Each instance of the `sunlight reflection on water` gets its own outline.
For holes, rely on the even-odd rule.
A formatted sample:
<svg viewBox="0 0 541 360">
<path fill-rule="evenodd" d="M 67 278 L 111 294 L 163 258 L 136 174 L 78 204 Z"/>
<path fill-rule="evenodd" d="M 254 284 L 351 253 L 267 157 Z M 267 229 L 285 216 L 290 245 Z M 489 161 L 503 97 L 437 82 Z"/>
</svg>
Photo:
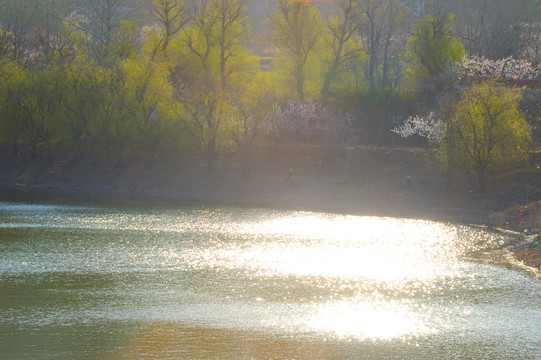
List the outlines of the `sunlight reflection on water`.
<svg viewBox="0 0 541 360">
<path fill-rule="evenodd" d="M 426 335 L 437 331 L 430 328 L 421 318 L 418 314 L 396 301 L 380 303 L 371 300 L 359 302 L 348 300 L 344 300 L 320 305 L 312 320 L 311 326 L 317 331 L 332 332 L 339 336 L 349 336 L 368 339 L 384 339 L 397 338 L 407 335 Z"/>
<path fill-rule="evenodd" d="M 244 242 L 241 247 L 236 244 L 219 243 L 204 250 L 189 253 L 181 252 L 175 255 L 193 266 L 210 264 L 228 268 L 250 268 L 268 276 L 277 275 L 316 276 L 348 278 L 364 278 L 382 282 L 406 280 L 428 280 L 435 277 L 452 276 L 458 271 L 461 265 L 459 256 L 464 255 L 465 251 L 472 252 L 480 249 L 479 244 L 485 247 L 496 244 L 502 240 L 485 233 L 467 230 L 468 238 L 458 237 L 459 227 L 423 221 L 365 217 L 294 214 L 285 218 L 273 219 L 263 222 L 236 224 L 225 230 L 231 237 L 254 236 L 258 241 Z"/>
<path fill-rule="evenodd" d="M 219 209 L 141 210 L 6 204 L 0 204 L 0 326 L 7 340 L 0 342 L 0 351 L 10 337 L 37 326 L 47 333 L 47 327 L 62 326 L 67 328 L 112 321 L 133 331 L 133 324 L 178 323 L 180 334 L 189 327 L 218 331 L 254 332 L 260 334 L 286 334 L 298 340 L 304 336 L 327 337 L 340 341 L 355 340 L 359 347 L 365 341 L 408 341 L 413 338 L 438 339 L 436 349 L 448 348 L 448 341 L 468 343 L 478 341 L 484 329 L 491 328 L 491 335 L 508 339 L 500 346 L 509 348 L 511 342 L 518 344 L 529 336 L 541 334 L 534 324 L 541 320 L 539 305 L 540 286 L 524 275 L 483 261 L 476 254 L 501 246 L 507 241 L 505 237 L 470 227 L 415 220 L 259 210 Z M 190 345 L 205 351 L 216 345 L 202 337 Z M 523 318 L 526 311 L 530 317 L 518 325 L 508 319 Z M 100 345 L 96 343 L 85 355 L 93 357 Z M 187 356 L 180 344 L 176 357 Z M 285 355 L 277 349 L 276 357 Z"/>
</svg>

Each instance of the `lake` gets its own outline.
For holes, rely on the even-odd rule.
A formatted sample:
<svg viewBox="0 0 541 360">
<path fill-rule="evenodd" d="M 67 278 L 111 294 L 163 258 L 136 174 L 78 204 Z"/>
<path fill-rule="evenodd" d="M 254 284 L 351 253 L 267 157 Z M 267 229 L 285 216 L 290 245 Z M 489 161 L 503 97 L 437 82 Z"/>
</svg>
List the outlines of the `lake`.
<svg viewBox="0 0 541 360">
<path fill-rule="evenodd" d="M 0 359 L 57 358 L 113 359 L 138 358 L 176 359 L 180 358 L 375 359 L 541 359 L 541 278 L 514 264 L 508 252 L 498 249 L 512 240 L 504 235 L 476 227 L 417 220 L 349 216 L 306 212 L 251 209 L 193 207 L 178 208 L 75 206 L 43 204 L 0 203 Z"/>
</svg>

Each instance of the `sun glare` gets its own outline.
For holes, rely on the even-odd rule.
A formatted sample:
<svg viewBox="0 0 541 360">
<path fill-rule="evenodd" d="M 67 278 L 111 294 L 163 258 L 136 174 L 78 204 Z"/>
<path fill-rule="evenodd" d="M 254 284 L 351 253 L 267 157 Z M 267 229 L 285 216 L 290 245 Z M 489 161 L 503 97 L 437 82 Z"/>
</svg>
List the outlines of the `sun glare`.
<svg viewBox="0 0 541 360">
<path fill-rule="evenodd" d="M 481 236 L 473 229 L 419 220 L 350 216 L 303 212 L 270 213 L 263 211 L 245 215 L 236 220 L 216 221 L 221 215 L 211 212 L 199 213 L 197 230 L 192 225 L 193 217 L 180 222 L 176 217 L 168 217 L 165 223 L 151 221 L 158 227 L 164 225 L 173 239 L 182 238 L 187 246 L 167 247 L 161 252 L 133 257 L 130 261 L 142 261 L 151 268 L 158 264 L 172 270 L 194 271 L 198 274 L 218 273 L 221 279 L 234 279 L 242 273 L 250 280 L 243 286 L 233 281 L 226 287 L 210 282 L 208 286 L 220 288 L 218 297 L 212 300 L 220 304 L 221 312 L 191 311 L 180 316 L 185 320 L 192 317 L 226 327 L 246 323 L 245 315 L 254 329 L 327 333 L 339 338 L 378 339 L 406 338 L 433 333 L 438 327 L 429 327 L 423 309 L 414 304 L 429 300 L 441 290 L 441 284 L 458 279 L 468 266 L 461 259 L 465 251 L 475 249 L 477 243 L 487 244 L 491 239 Z M 201 242 L 191 240 L 193 236 L 205 240 Z"/>
<path fill-rule="evenodd" d="M 321 331 L 331 332 L 340 337 L 350 337 L 375 340 L 382 340 L 394 338 L 406 337 L 410 335 L 424 335 L 435 332 L 424 324 L 417 314 L 395 303 L 385 303 L 341 301 L 333 303 L 321 305 L 310 323 L 314 330 Z"/>
<path fill-rule="evenodd" d="M 407 280 L 415 280 L 420 281 L 450 274 L 442 272 L 442 267 L 436 262 L 443 254 L 449 260 L 450 245 L 442 241 L 442 236 L 448 230 L 435 223 L 409 220 L 400 220 L 369 217 L 341 216 L 328 216 L 313 214 L 301 214 L 299 215 L 273 219 L 268 221 L 236 225 L 233 231 L 237 233 L 248 233 L 260 240 L 242 248 L 223 248 L 209 250 L 206 256 L 207 260 L 215 259 L 217 265 L 231 267 L 244 266 L 268 275 L 322 276 L 344 278 L 360 278 L 380 282 L 393 282 Z M 439 237 L 434 235 L 440 231 Z"/>
<path fill-rule="evenodd" d="M 414 336 L 433 332 L 422 320 L 422 312 L 388 298 L 388 294 L 406 292 L 407 296 L 428 296 L 439 279 L 453 277 L 457 271 L 452 249 L 456 246 L 448 240 L 457 237 L 452 227 L 425 221 L 385 218 L 330 215 L 307 213 L 292 213 L 285 216 L 244 223 L 231 224 L 230 231 L 238 237 L 246 236 L 255 239 L 240 247 L 232 245 L 208 250 L 201 263 L 213 262 L 214 267 L 233 269 L 244 268 L 255 272 L 257 277 L 290 279 L 295 277 L 297 283 L 313 286 L 314 279 L 320 279 L 327 293 L 326 297 L 311 298 L 315 303 L 290 319 L 279 321 L 287 328 L 289 320 L 294 324 L 304 323 L 307 331 L 327 332 L 342 338 L 387 339 Z M 258 302 L 265 302 L 264 298 L 258 297 Z"/>
</svg>

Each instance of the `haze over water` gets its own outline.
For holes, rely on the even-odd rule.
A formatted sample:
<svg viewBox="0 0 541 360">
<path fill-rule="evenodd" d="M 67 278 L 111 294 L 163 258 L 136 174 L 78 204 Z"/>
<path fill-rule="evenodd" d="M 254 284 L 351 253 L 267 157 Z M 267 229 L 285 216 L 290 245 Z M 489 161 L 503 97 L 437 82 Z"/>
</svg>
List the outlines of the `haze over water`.
<svg viewBox="0 0 541 360">
<path fill-rule="evenodd" d="M 302 358 L 431 359 L 540 359 L 541 353 L 541 283 L 535 275 L 511 266 L 501 251 L 493 251 L 510 239 L 473 227 L 412 220 L 249 209 L 211 208 L 154 209 L 85 207 L 0 203 L 0 355 L 7 358 Z"/>
</svg>

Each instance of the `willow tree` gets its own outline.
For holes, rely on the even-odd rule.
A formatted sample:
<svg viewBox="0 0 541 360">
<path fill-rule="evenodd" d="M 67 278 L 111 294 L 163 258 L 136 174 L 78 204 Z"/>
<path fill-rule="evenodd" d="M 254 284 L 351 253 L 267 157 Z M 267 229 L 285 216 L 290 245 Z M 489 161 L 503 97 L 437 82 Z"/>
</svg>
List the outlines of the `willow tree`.
<svg viewBox="0 0 541 360">
<path fill-rule="evenodd" d="M 275 12 L 269 15 L 269 20 L 273 30 L 272 37 L 275 44 L 286 53 L 287 57 L 292 60 L 293 64 L 292 74 L 295 80 L 296 88 L 297 100 L 302 102 L 304 99 L 304 88 L 306 75 L 305 68 L 310 57 L 315 51 L 320 38 L 320 17 L 319 10 L 308 1 L 276 0 L 274 4 Z"/>
<path fill-rule="evenodd" d="M 410 63 L 410 75 L 415 79 L 430 79 L 441 73 L 449 63 L 456 63 L 462 60 L 465 53 L 464 48 L 459 37 L 453 34 L 451 27 L 452 27 L 454 16 L 450 14 L 433 15 L 429 14 L 420 20 L 415 26 L 410 38 L 407 43 L 407 52 L 406 56 Z"/>
<path fill-rule="evenodd" d="M 2 80 L 0 87 L 0 139 L 12 142 L 12 156 L 15 157 L 18 155 L 18 145 L 21 138 L 24 124 L 20 104 L 25 93 L 23 85 L 26 81 L 27 73 L 15 62 L 7 62 L 0 65 L 0 77 Z"/>
<path fill-rule="evenodd" d="M 65 81 L 65 74 L 59 66 L 52 65 L 39 72 L 30 72 L 26 80 L 23 84 L 24 95 L 19 104 L 23 113 L 24 125 L 24 136 L 31 142 L 32 156 L 34 160 L 37 156 L 37 145 L 42 142 L 46 148 L 48 162 L 53 162 L 54 148 L 61 140 L 61 131 L 60 120 L 63 116 L 63 100 L 62 92 Z"/>
<path fill-rule="evenodd" d="M 529 129 L 524 117 L 519 111 L 520 93 L 514 90 L 499 86 L 494 80 L 482 83 L 476 84 L 462 93 L 461 98 L 456 105 L 451 127 L 455 141 L 456 150 L 462 164 L 465 168 L 473 170 L 477 176 L 479 192 L 484 192 L 485 188 L 484 176 L 488 168 L 503 169 L 519 164 L 525 157 L 527 145 L 530 137 Z"/>
<path fill-rule="evenodd" d="M 190 117 L 189 126 L 195 137 L 199 139 L 201 150 L 206 155 L 209 162 L 213 162 L 224 142 L 224 130 L 230 117 L 229 104 L 229 98 L 236 95 L 236 87 L 243 74 L 253 69 L 252 57 L 247 49 L 242 46 L 248 34 L 248 28 L 246 22 L 247 13 L 244 0 L 193 0 L 191 7 L 193 12 L 189 24 L 182 32 L 178 38 L 179 49 L 177 58 L 178 64 L 175 70 L 176 76 L 182 76 L 181 81 L 184 85 L 179 94 L 186 103 L 186 113 Z"/>
<path fill-rule="evenodd" d="M 345 61 L 356 49 L 348 48 L 351 39 L 358 30 L 357 13 L 357 4 L 355 0 L 339 0 L 340 11 L 338 16 L 331 17 L 327 17 L 326 22 L 330 35 L 330 46 L 332 49 L 332 59 L 326 73 L 321 92 L 323 98 L 327 97 L 330 90 L 331 84 L 338 74 L 341 67 Z"/>
<path fill-rule="evenodd" d="M 514 167 L 519 166 L 526 155 L 526 149 L 530 139 L 530 131 L 524 117 L 519 110 L 520 93 L 515 90 L 500 86 L 494 79 L 482 83 L 478 83 L 464 90 L 457 101 L 443 108 L 443 119 L 437 118 L 433 112 L 426 116 L 412 116 L 401 126 L 396 128 L 391 131 L 405 138 L 415 134 L 424 137 L 435 150 L 436 157 L 447 170 L 449 176 L 451 167 L 472 171 L 477 175 L 479 192 L 485 192 L 485 174 L 488 169 L 495 170 L 503 170 Z"/>
<path fill-rule="evenodd" d="M 217 23 L 216 42 L 219 48 L 220 70 L 220 85 L 222 90 L 226 90 L 228 77 L 231 75 L 231 70 L 227 66 L 231 59 L 239 51 L 239 47 L 245 42 L 248 33 L 246 24 L 244 24 L 247 16 L 246 0 L 215 0 L 214 5 L 216 8 Z"/>
</svg>

